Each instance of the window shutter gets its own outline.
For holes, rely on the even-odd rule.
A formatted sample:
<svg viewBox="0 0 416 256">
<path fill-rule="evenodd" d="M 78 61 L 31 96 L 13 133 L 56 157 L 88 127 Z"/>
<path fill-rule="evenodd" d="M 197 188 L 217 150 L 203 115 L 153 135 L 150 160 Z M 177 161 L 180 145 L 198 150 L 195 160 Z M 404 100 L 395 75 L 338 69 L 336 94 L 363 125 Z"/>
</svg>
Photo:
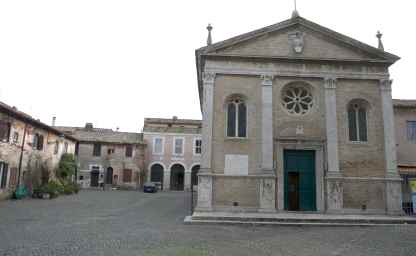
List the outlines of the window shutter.
<svg viewBox="0 0 416 256">
<path fill-rule="evenodd" d="M 235 137 L 236 135 L 236 108 L 234 103 L 229 103 L 227 109 L 227 136 L 230 137 Z"/>
<path fill-rule="evenodd" d="M 240 103 L 238 106 L 238 137 L 246 137 L 246 133 L 247 119 L 246 105 L 244 103 Z"/>
<path fill-rule="evenodd" d="M 39 135 L 37 149 L 39 150 L 43 150 L 44 139 L 43 135 Z"/>
<path fill-rule="evenodd" d="M 357 141 L 357 131 L 356 116 L 356 112 L 354 108 L 350 107 L 348 111 L 348 116 L 349 134 L 349 140 L 352 141 Z"/>
<path fill-rule="evenodd" d="M 38 134 L 34 134 L 33 138 L 32 147 L 32 148 L 37 149 L 38 141 Z"/>
<path fill-rule="evenodd" d="M 362 141 L 367 141 L 367 123 L 366 110 L 362 108 L 360 108 L 358 112 L 359 128 L 359 140 Z"/>
<path fill-rule="evenodd" d="M 2 173 L 1 178 L 0 188 L 6 188 L 7 182 L 8 168 L 8 164 L 3 162 L 2 165 L 2 169 L 3 169 Z"/>
</svg>

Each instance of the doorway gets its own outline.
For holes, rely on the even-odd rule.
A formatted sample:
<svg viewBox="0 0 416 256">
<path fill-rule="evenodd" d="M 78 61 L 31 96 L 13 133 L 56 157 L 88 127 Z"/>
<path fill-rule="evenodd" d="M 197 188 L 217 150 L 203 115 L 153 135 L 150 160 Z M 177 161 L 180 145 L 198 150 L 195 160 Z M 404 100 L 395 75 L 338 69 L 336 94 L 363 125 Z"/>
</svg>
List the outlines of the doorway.
<svg viewBox="0 0 416 256">
<path fill-rule="evenodd" d="M 158 164 L 153 164 L 151 167 L 150 181 L 155 183 L 158 187 L 158 189 L 163 190 L 163 185 L 164 169 L 162 165 Z"/>
<path fill-rule="evenodd" d="M 174 164 L 171 168 L 170 186 L 171 190 L 175 190 L 182 191 L 184 190 L 184 171 L 185 171 L 184 167 L 180 164 Z"/>
<path fill-rule="evenodd" d="M 107 169 L 106 178 L 106 184 L 113 184 L 113 169 L 112 167 L 108 167 Z"/>
<path fill-rule="evenodd" d="M 316 190 L 315 167 L 315 151 L 309 150 L 284 150 L 284 209 L 290 211 L 316 211 Z"/>
<path fill-rule="evenodd" d="M 90 186 L 93 187 L 98 187 L 99 185 L 99 171 L 97 170 L 92 170 L 91 173 L 91 179 Z"/>
</svg>

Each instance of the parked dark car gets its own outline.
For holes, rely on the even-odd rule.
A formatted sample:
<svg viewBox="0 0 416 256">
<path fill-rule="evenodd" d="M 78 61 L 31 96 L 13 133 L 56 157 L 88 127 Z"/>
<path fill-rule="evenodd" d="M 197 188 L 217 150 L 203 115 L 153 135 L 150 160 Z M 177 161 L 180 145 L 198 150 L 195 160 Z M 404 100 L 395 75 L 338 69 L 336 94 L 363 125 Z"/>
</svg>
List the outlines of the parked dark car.
<svg viewBox="0 0 416 256">
<path fill-rule="evenodd" d="M 142 190 L 146 193 L 156 193 L 157 191 L 157 187 L 155 183 L 151 182 L 146 182 L 144 185 L 144 190 Z"/>
</svg>

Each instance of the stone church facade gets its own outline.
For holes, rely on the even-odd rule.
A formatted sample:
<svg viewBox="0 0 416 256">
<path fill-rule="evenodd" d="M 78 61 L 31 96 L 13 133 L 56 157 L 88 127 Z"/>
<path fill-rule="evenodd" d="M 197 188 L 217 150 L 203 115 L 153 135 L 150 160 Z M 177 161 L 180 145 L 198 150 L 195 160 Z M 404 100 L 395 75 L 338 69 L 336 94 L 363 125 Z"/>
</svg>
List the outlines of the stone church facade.
<svg viewBox="0 0 416 256">
<path fill-rule="evenodd" d="M 202 137 L 203 145 L 196 211 L 233 211 L 274 212 L 295 211 L 328 213 L 401 214 L 401 180 L 397 171 L 395 138 L 389 67 L 400 58 L 384 51 L 379 33 L 379 47 L 375 48 L 319 25 L 295 14 L 291 19 L 217 43 L 211 44 L 211 29 L 209 25 L 208 45 L 196 51 L 198 86 L 203 118 Z"/>
</svg>

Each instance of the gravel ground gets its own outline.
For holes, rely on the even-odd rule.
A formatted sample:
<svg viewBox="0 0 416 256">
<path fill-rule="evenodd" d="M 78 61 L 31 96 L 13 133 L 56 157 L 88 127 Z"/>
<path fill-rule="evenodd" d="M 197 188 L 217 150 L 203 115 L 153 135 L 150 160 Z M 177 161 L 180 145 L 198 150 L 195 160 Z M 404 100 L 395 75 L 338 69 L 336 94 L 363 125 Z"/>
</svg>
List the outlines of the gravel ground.
<svg viewBox="0 0 416 256">
<path fill-rule="evenodd" d="M 41 256 L 54 255 L 187 255 L 317 255 L 416 255 L 416 225 L 384 227 L 272 227 L 204 225 L 183 225 L 183 217 L 189 214 L 189 194 L 182 192 L 161 192 L 154 194 L 146 194 L 134 191 L 81 191 L 77 196 L 62 196 L 53 200 L 40 200 L 4 201 L 0 202 L 0 256 L 13 255 L 37 255 Z"/>
</svg>

